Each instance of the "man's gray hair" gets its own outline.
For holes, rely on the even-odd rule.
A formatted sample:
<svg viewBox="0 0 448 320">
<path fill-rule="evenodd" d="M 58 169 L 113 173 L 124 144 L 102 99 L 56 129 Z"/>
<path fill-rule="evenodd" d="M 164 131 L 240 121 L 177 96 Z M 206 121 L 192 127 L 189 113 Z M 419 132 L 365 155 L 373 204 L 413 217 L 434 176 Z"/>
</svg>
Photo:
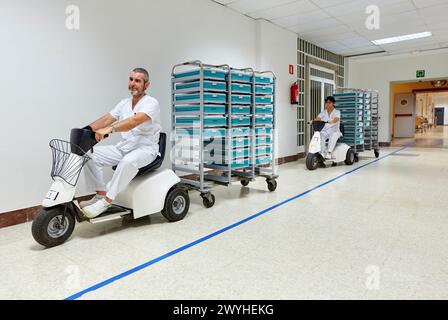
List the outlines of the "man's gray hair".
<svg viewBox="0 0 448 320">
<path fill-rule="evenodd" d="M 145 83 L 149 82 L 149 74 L 147 70 L 143 68 L 136 68 L 132 70 L 134 71 L 132 72 L 140 73 L 144 75 L 144 77 Z"/>
</svg>

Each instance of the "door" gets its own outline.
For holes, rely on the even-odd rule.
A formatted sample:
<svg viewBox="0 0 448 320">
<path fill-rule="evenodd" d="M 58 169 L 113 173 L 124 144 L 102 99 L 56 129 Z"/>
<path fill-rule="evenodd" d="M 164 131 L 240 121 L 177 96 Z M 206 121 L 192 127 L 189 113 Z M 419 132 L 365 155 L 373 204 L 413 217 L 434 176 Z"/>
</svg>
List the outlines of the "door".
<svg viewBox="0 0 448 320">
<path fill-rule="evenodd" d="M 415 94 L 397 94 L 395 97 L 394 135 L 395 138 L 413 138 L 415 135 L 416 103 L 415 102 Z"/>
<path fill-rule="evenodd" d="M 333 95 L 335 87 L 335 71 L 318 66 L 313 65 L 309 65 L 310 82 L 309 82 L 308 109 L 307 116 L 308 120 L 313 120 L 324 110 L 325 106 L 325 98 L 331 95 Z M 308 150 L 308 145 L 311 138 L 314 134 L 312 127 L 308 130 L 307 145 Z"/>
<path fill-rule="evenodd" d="M 444 126 L 445 108 L 435 108 L 435 115 L 437 120 L 436 124 L 439 126 Z"/>
</svg>

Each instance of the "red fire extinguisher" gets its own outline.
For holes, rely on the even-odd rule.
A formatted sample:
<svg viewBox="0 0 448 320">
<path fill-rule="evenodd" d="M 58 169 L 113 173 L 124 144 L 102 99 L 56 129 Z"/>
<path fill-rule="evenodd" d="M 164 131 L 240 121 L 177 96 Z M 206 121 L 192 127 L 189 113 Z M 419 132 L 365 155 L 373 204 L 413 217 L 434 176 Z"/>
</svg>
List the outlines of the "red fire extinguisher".
<svg viewBox="0 0 448 320">
<path fill-rule="evenodd" d="M 298 82 L 295 82 L 291 87 L 291 91 L 290 95 L 291 100 L 291 104 L 297 104 L 299 103 L 298 99 L 299 95 L 299 87 Z"/>
</svg>

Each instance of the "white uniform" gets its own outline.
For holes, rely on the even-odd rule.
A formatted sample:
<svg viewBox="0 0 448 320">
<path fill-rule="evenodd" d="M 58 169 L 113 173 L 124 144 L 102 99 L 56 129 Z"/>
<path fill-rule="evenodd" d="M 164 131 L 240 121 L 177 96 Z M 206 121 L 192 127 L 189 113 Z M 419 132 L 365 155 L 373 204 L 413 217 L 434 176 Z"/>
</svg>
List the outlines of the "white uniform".
<svg viewBox="0 0 448 320">
<path fill-rule="evenodd" d="M 343 135 L 340 131 L 340 121 L 335 124 L 331 124 L 327 123 L 324 128 L 321 132 L 321 145 L 323 153 L 325 153 L 324 150 L 326 150 L 326 141 L 329 140 L 328 147 L 328 152 L 333 152 L 338 140 Z M 339 110 L 334 109 L 330 115 L 326 109 L 319 114 L 319 118 L 323 121 L 327 122 L 333 120 L 337 118 L 339 119 L 341 118 L 341 114 Z"/>
<path fill-rule="evenodd" d="M 93 153 L 88 153 L 92 160 L 87 162 L 85 169 L 86 180 L 88 187 L 95 191 L 102 191 L 107 192 L 107 197 L 113 200 L 120 192 L 124 190 L 127 186 L 137 174 L 139 169 L 153 162 L 159 153 L 159 147 L 158 143 L 161 129 L 160 107 L 158 101 L 152 97 L 145 95 L 132 110 L 132 98 L 128 98 L 121 101 L 110 113 L 117 121 L 121 121 L 141 112 L 146 114 L 152 119 L 145 122 L 128 132 L 122 132 L 122 140 L 115 145 L 94 147 Z M 102 167 L 118 165 L 111 180 L 106 187 L 103 177 Z"/>
</svg>

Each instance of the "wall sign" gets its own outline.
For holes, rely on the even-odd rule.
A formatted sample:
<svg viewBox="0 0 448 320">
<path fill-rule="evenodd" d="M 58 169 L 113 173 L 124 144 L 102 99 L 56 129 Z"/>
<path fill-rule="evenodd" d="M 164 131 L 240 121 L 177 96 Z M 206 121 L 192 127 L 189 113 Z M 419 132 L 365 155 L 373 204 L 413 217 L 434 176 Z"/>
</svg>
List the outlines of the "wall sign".
<svg viewBox="0 0 448 320">
<path fill-rule="evenodd" d="M 425 70 L 417 70 L 416 75 L 417 78 L 424 78 L 425 76 Z"/>
</svg>

